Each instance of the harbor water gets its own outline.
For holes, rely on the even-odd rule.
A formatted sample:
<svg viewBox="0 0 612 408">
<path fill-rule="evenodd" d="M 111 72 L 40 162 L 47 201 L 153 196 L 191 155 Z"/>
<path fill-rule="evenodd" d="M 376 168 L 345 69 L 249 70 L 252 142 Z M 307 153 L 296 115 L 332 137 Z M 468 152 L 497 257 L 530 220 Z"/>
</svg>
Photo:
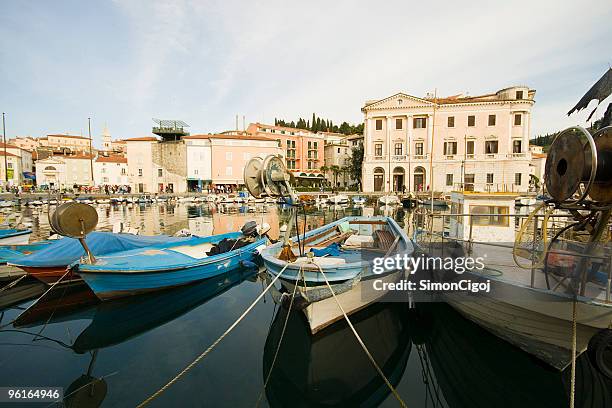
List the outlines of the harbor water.
<svg viewBox="0 0 612 408">
<path fill-rule="evenodd" d="M 265 284 L 256 271 L 243 269 L 191 285 L 156 293 L 100 303 L 82 297 L 79 287 L 68 287 L 58 294 L 60 301 L 29 310 L 17 325 L 12 321 L 29 307 L 33 300 L 25 300 L 0 310 L 0 383 L 4 386 L 63 387 L 66 406 L 132 407 L 138 405 L 179 373 L 222 334 L 264 289 Z M 150 406 L 213 407 L 330 407 L 396 407 L 399 403 L 367 357 L 344 320 L 312 336 L 300 311 L 287 312 L 267 295 L 215 349 L 158 398 Z M 570 372 L 559 372 L 467 320 L 444 303 L 417 304 L 413 310 L 400 303 L 378 303 L 351 316 L 355 328 L 407 407 L 567 407 L 570 390 Z M 239 230 L 248 220 L 269 223 L 272 238 L 280 236 L 280 226 L 287 222 L 290 212 L 275 204 L 256 207 L 158 203 L 154 204 L 98 205 L 98 230 L 109 231 L 119 222 L 138 229 L 142 235 L 170 234 L 185 229 L 196 235 L 210 235 Z M 585 354 L 577 360 L 576 407 L 610 407 L 612 384 L 591 366 Z M 363 207 L 310 207 L 306 223 L 311 229 L 348 215 L 362 215 Z M 46 206 L 22 209 L 23 220 L 34 230 L 32 241 L 47 238 L 50 230 Z M 393 216 L 408 232 L 411 227 L 411 213 L 401 207 L 365 210 Z"/>
</svg>

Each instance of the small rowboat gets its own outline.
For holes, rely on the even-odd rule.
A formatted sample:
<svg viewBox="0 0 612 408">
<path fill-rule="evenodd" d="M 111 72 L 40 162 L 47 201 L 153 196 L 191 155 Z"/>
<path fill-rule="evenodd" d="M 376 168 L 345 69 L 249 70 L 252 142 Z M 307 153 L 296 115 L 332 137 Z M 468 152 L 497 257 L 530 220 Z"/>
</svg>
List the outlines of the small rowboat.
<svg viewBox="0 0 612 408">
<path fill-rule="evenodd" d="M 304 246 L 304 255 L 311 251 L 315 256 L 300 256 L 297 245 L 291 250 L 296 258 L 294 262 L 288 262 L 279 258 L 283 243 L 279 242 L 261 251 L 263 259 L 271 279 L 283 271 L 280 277 L 281 284 L 286 292 L 293 293 L 294 285 L 298 284 L 297 292 L 308 306 L 304 310 L 313 334 L 343 317 L 340 310 L 327 285 L 326 278 L 347 314 L 361 309 L 383 297 L 388 292 L 375 289 L 373 282 L 378 279 L 386 283 L 396 282 L 404 278 L 404 271 L 387 271 L 378 274 L 374 272 L 373 259 L 398 254 L 412 256 L 413 246 L 407 235 L 391 217 L 378 217 L 351 216 L 344 218 L 308 232 L 300 239 Z M 297 243 L 297 237 L 293 237 L 292 242 Z"/>
<path fill-rule="evenodd" d="M 166 243 L 115 253 L 109 255 L 97 257 L 94 264 L 76 264 L 78 273 L 97 296 L 101 300 L 138 294 L 187 284 L 216 276 L 249 263 L 257 256 L 258 250 L 264 247 L 267 241 L 266 237 L 248 238 L 238 231 L 225 234 L 207 237 L 193 238 L 186 242 Z"/>
<path fill-rule="evenodd" d="M 396 205 L 400 204 L 400 201 L 398 197 L 394 195 L 387 195 L 380 197 L 378 201 L 382 204 L 385 205 Z"/>
<path fill-rule="evenodd" d="M 81 244 L 77 239 L 69 238 L 61 238 L 50 243 L 34 253 L 17 258 L 7 259 L 7 265 L 17 267 L 39 280 L 47 284 L 53 284 L 65 274 L 67 266 L 78 260 L 86 254 Z M 119 234 L 108 232 L 94 232 L 87 235 L 86 242 L 93 255 L 97 256 L 130 249 L 140 248 L 162 243 L 173 242 L 181 243 L 190 238 L 178 238 L 166 236 L 144 236 L 128 234 Z M 64 281 L 80 280 L 80 277 L 72 275 Z"/>
<path fill-rule="evenodd" d="M 0 229 L 0 245 L 21 245 L 29 243 L 29 238 L 32 232 L 30 229 L 15 229 L 10 228 L 6 229 Z"/>
<path fill-rule="evenodd" d="M 23 245 L 6 245 L 0 246 L 0 282 L 11 280 L 22 276 L 26 273 L 21 269 L 17 267 L 7 265 L 8 262 L 16 261 L 27 255 L 31 254 L 42 249 L 43 249 L 54 241 L 42 241 L 40 242 Z"/>
</svg>

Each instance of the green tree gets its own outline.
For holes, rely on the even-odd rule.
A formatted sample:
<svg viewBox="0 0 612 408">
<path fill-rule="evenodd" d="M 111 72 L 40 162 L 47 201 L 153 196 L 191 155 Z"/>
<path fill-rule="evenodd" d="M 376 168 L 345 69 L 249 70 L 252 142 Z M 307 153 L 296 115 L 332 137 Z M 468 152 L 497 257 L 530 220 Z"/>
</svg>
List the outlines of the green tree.
<svg viewBox="0 0 612 408">
<path fill-rule="evenodd" d="M 348 166 L 350 170 L 351 177 L 357 181 L 360 188 L 362 184 L 362 166 L 364 155 L 364 149 L 362 144 L 359 145 L 352 149 L 350 161 Z"/>
<path fill-rule="evenodd" d="M 333 182 L 334 189 L 337 185 L 337 181 L 339 173 L 340 175 L 341 169 L 338 165 L 333 165 L 329 167 L 329 168 L 333 174 L 334 180 L 334 184 Z"/>
</svg>

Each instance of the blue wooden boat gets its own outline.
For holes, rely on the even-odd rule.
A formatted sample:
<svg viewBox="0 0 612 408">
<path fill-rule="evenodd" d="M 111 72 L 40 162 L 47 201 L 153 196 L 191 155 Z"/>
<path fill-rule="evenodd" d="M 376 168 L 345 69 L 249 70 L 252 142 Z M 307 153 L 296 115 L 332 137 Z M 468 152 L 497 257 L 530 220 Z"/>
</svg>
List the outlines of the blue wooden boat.
<svg viewBox="0 0 612 408">
<path fill-rule="evenodd" d="M 25 274 L 25 271 L 17 267 L 13 266 L 7 265 L 8 262 L 15 262 L 24 257 L 47 247 L 47 246 L 54 241 L 46 240 L 30 244 L 20 245 L 0 245 L 0 281 L 12 280 Z"/>
<path fill-rule="evenodd" d="M 221 244 L 223 240 L 237 240 L 245 237 L 239 231 L 209 237 L 193 238 L 185 242 L 160 244 L 138 249 L 130 250 L 97 257 L 95 264 L 75 264 L 78 273 L 98 297 L 103 300 L 148 292 L 186 284 L 213 277 L 239 267 L 256 257 L 260 248 L 266 245 L 267 238 L 263 237 L 254 238 L 252 242 L 238 248 L 212 255 L 206 255 L 213 247 Z"/>
<path fill-rule="evenodd" d="M 283 245 L 282 241 L 262 250 L 262 258 L 271 278 L 276 277 L 280 272 L 281 290 L 292 294 L 297 283 L 297 292 L 301 298 L 299 303 L 309 305 L 303 309 L 313 334 L 330 324 L 343 317 L 331 292 L 333 290 L 346 312 L 350 314 L 382 298 L 388 292 L 376 289 L 373 281 L 396 282 L 405 277 L 405 270 L 391 270 L 375 273 L 373 266 L 374 259 L 399 255 L 411 256 L 414 249 L 411 241 L 399 225 L 390 217 L 379 217 L 349 216 L 308 232 L 299 238 L 304 248 L 303 253 L 298 248 L 298 237 L 292 237 L 294 261 L 288 262 L 279 258 Z M 326 285 L 325 277 L 330 284 L 332 290 Z M 306 256 L 311 251 L 313 256 Z"/>
<path fill-rule="evenodd" d="M 27 229 L 19 229 L 7 228 L 5 229 L 0 229 L 0 245 L 20 245 L 29 243 L 29 238 L 33 230 Z"/>
</svg>

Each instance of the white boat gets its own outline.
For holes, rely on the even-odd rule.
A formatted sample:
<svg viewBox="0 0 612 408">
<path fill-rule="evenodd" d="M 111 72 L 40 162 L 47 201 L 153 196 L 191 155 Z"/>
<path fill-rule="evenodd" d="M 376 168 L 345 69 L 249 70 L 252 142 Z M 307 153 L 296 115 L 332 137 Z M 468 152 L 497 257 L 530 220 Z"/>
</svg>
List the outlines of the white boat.
<svg viewBox="0 0 612 408">
<path fill-rule="evenodd" d="M 178 198 L 178 202 L 183 203 L 190 203 L 195 201 L 195 197 L 189 196 L 187 197 L 180 197 Z"/>
<path fill-rule="evenodd" d="M 447 255 L 484 259 L 484 270 L 470 269 L 460 275 L 438 270 L 433 273 L 439 280 L 460 279 L 491 282 L 491 292 L 477 295 L 457 291 L 445 293 L 444 298 L 450 305 L 466 317 L 498 336 L 560 370 L 571 364 L 572 346 L 573 295 L 565 292 L 567 283 L 556 267 L 551 254 L 546 274 L 541 265 L 534 265 L 525 257 L 533 255 L 533 237 L 528 249 L 517 251 L 515 224 L 511 211 L 514 207 L 515 194 L 493 194 L 466 192 L 454 192 L 451 197 L 452 206 L 449 226 L 444 233 L 445 250 Z M 605 289 L 606 282 L 599 282 L 596 274 L 582 284 L 585 290 L 576 296 L 576 351 L 578 355 L 586 351 L 595 334 L 603 333 L 612 326 L 612 304 L 609 291 Z M 418 229 L 415 233 L 415 241 L 425 253 L 431 256 L 441 256 L 442 233 Z M 470 209 L 470 217 L 458 213 L 459 208 Z M 498 215 L 489 215 L 493 208 Z M 435 218 L 430 225 L 437 224 Z M 526 225 L 525 231 L 532 229 Z"/>
<path fill-rule="evenodd" d="M 0 245 L 23 245 L 28 244 L 29 240 L 32 230 L 28 229 L 22 229 L 6 228 L 4 229 L 0 229 Z"/>
<path fill-rule="evenodd" d="M 373 267 L 372 258 L 385 255 L 412 256 L 413 246 L 401 227 L 391 217 L 373 217 L 353 216 L 341 219 L 307 232 L 304 236 L 304 255 L 294 247 L 290 249 L 295 260 L 291 264 L 279 256 L 284 242 L 279 242 L 264 249 L 261 253 L 270 279 L 280 274 L 281 285 L 286 289 L 286 293 L 290 294 L 296 291 L 307 305 L 303 310 L 313 334 L 343 318 L 343 314 L 338 305 L 348 314 L 358 311 L 379 300 L 389 292 L 379 289 L 386 284 L 399 282 L 406 277 L 403 269 L 377 272 Z M 297 236 L 290 241 L 297 244 Z M 332 287 L 334 296 L 327 285 Z M 312 256 L 305 256 L 310 251 Z"/>
<path fill-rule="evenodd" d="M 400 204 L 400 201 L 398 197 L 394 195 L 384 195 L 386 196 L 381 196 L 378 200 L 380 204 L 387 205 L 396 205 Z"/>
<path fill-rule="evenodd" d="M 317 196 L 316 200 L 316 204 L 319 205 L 325 205 L 327 204 L 329 199 L 329 195 L 325 194 L 321 194 Z"/>
<path fill-rule="evenodd" d="M 111 202 L 111 200 L 107 198 L 103 198 L 105 199 L 98 199 L 97 198 L 96 203 L 101 204 L 110 204 Z"/>
<path fill-rule="evenodd" d="M 534 197 L 516 197 L 515 201 L 515 205 L 518 206 L 535 206 L 537 203 L 537 199 Z"/>
<path fill-rule="evenodd" d="M 336 205 L 344 205 L 349 203 L 349 199 L 346 195 L 342 195 L 338 194 L 339 195 L 330 196 L 328 199 L 328 203 Z"/>
<path fill-rule="evenodd" d="M 352 200 L 355 205 L 364 205 L 367 201 L 368 200 L 364 197 L 360 196 L 356 196 L 352 198 Z"/>
</svg>

